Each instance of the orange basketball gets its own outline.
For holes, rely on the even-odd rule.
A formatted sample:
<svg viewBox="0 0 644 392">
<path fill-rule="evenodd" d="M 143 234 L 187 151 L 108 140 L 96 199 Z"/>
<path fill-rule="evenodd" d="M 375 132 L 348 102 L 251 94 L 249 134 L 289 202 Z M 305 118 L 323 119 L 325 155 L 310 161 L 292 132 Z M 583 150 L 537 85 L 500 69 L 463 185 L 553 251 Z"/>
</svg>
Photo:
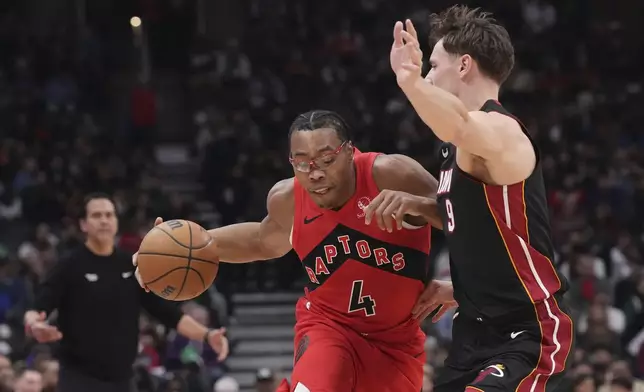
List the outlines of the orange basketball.
<svg viewBox="0 0 644 392">
<path fill-rule="evenodd" d="M 142 282 L 153 292 L 164 299 L 176 301 L 185 301 L 196 297 L 208 289 L 216 277 L 219 266 L 219 260 L 216 253 L 216 246 L 208 232 L 199 225 L 193 222 L 184 220 L 170 220 L 155 227 L 145 236 L 141 244 L 137 258 L 138 266 Z"/>
</svg>

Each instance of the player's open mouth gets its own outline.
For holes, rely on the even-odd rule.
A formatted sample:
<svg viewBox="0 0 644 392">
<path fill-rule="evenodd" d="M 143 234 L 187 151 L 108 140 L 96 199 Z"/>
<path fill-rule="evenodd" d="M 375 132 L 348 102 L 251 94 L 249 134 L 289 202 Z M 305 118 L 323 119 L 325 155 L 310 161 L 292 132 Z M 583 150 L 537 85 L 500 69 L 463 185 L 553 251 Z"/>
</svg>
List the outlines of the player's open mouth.
<svg viewBox="0 0 644 392">
<path fill-rule="evenodd" d="M 324 188 L 317 189 L 315 190 L 311 190 L 311 192 L 317 194 L 322 195 L 326 194 L 329 190 L 331 188 L 326 187 Z"/>
</svg>

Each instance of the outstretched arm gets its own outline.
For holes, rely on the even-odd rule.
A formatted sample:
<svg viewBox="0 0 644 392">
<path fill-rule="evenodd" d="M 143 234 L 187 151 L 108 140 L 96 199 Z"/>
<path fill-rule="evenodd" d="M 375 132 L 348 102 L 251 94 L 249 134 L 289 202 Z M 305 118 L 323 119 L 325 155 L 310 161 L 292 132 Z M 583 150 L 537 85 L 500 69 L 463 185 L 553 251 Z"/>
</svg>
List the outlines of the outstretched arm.
<svg viewBox="0 0 644 392">
<path fill-rule="evenodd" d="M 250 222 L 236 224 L 209 230 L 210 235 L 216 240 L 219 257 L 222 262 L 241 263 L 279 258 L 289 252 L 292 248 L 290 241 L 294 207 L 293 190 L 293 178 L 277 182 L 267 195 L 267 216 L 260 222 Z"/>
<path fill-rule="evenodd" d="M 420 78 L 409 87 L 403 88 L 404 93 L 422 120 L 429 126 L 439 139 L 453 144 L 457 147 L 490 163 L 504 162 L 512 166 L 512 170 L 530 173 L 534 166 L 536 157 L 533 146 L 528 138 L 524 133 L 516 120 L 503 114 L 494 112 L 488 113 L 477 111 L 468 112 L 464 104 L 455 96 L 441 89 L 434 86 L 426 80 Z"/>
<path fill-rule="evenodd" d="M 521 181 L 528 177 L 533 170 L 536 162 L 536 154 L 531 142 L 515 119 L 499 113 L 487 113 L 479 111 L 470 111 L 458 97 L 433 85 L 430 81 L 423 79 L 421 74 L 422 56 L 419 47 L 417 34 L 411 21 L 407 21 L 407 32 L 403 28 L 402 23 L 397 23 L 394 29 L 394 42 L 391 53 L 392 67 L 397 77 L 398 84 L 422 120 L 429 126 L 439 139 L 453 144 L 463 151 L 483 159 L 495 183 L 507 184 Z"/>
<path fill-rule="evenodd" d="M 252 222 L 236 224 L 209 230 L 209 234 L 214 238 L 219 256 L 221 262 L 240 263 L 273 259 L 283 256 L 291 250 L 290 237 L 294 209 L 293 188 L 293 178 L 277 182 L 267 195 L 267 216 L 260 222 Z M 134 273 L 140 285 L 147 290 L 141 279 L 138 267 Z M 133 264 L 137 266 L 137 252 L 132 256 Z M 156 218 L 155 225 L 159 225 L 164 221 L 160 218 Z"/>
<path fill-rule="evenodd" d="M 374 218 L 382 230 L 393 231 L 393 221 L 395 220 L 399 229 L 402 228 L 403 221 L 414 226 L 423 226 L 429 223 L 436 228 L 442 229 L 442 224 L 436 200 L 437 180 L 414 159 L 403 155 L 394 154 L 379 156 L 374 163 L 373 172 L 374 179 L 381 192 L 370 204 L 365 211 L 365 218 L 368 225 Z"/>
</svg>

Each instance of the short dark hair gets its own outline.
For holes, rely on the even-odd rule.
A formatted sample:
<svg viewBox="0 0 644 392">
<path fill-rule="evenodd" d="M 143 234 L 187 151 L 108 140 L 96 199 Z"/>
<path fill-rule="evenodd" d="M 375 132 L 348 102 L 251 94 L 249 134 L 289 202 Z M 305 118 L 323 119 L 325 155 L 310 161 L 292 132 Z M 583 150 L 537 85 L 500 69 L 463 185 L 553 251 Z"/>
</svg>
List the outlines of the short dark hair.
<svg viewBox="0 0 644 392">
<path fill-rule="evenodd" d="M 339 138 L 342 142 L 351 141 L 351 131 L 345 120 L 336 112 L 325 110 L 313 110 L 298 115 L 290 126 L 288 136 L 290 141 L 292 134 L 297 131 L 310 131 L 322 128 L 330 128 L 335 130 Z"/>
<path fill-rule="evenodd" d="M 113 200 L 112 200 L 111 196 L 106 193 L 100 192 L 94 192 L 86 195 L 85 195 L 83 203 L 83 214 L 81 218 L 85 219 L 87 216 L 88 211 L 87 210 L 88 205 L 91 201 L 99 199 L 106 199 L 110 201 L 110 202 L 114 204 Z"/>
<path fill-rule="evenodd" d="M 431 14 L 430 19 L 430 43 L 435 44 L 442 39 L 445 50 L 450 54 L 461 55 L 468 54 L 475 60 L 483 73 L 500 84 L 508 78 L 514 66 L 514 49 L 509 35 L 506 29 L 493 18 L 491 13 L 484 12 L 479 8 L 471 8 L 461 5 L 451 7 L 439 14 Z"/>
</svg>

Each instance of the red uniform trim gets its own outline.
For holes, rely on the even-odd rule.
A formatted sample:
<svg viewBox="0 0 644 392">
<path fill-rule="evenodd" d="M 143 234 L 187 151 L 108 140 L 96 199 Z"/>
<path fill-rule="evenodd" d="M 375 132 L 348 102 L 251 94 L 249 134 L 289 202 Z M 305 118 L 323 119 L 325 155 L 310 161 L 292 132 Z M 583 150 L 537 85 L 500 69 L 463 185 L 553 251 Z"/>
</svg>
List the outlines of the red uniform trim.
<svg viewBox="0 0 644 392">
<path fill-rule="evenodd" d="M 541 344 L 539 360 L 531 373 L 522 380 L 516 389 L 516 392 L 530 391 L 535 392 L 544 391 L 549 377 L 564 370 L 566 361 L 572 347 L 573 325 L 571 318 L 561 310 L 557 301 L 552 295 L 562 287 L 554 266 L 550 259 L 530 246 L 527 210 L 525 199 L 525 181 L 520 183 L 506 186 L 497 186 L 483 185 L 488 207 L 494 219 L 500 236 L 504 243 L 508 256 L 525 291 L 533 304 L 541 333 Z"/>
</svg>

